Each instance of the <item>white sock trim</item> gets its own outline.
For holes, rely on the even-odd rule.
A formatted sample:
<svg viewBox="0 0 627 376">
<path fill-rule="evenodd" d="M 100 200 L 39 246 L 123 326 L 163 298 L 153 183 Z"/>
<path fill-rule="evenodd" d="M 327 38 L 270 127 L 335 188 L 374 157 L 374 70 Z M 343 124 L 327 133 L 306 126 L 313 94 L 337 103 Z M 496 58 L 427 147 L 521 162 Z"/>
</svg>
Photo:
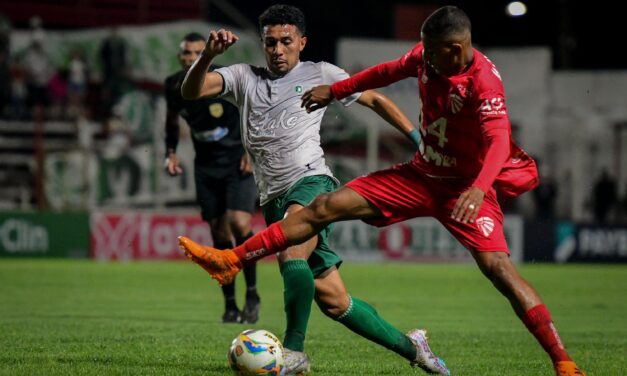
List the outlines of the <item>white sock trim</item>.
<svg viewBox="0 0 627 376">
<path fill-rule="evenodd" d="M 348 316 L 352 311 L 353 309 L 353 300 L 351 296 L 349 294 L 349 305 L 345 312 L 337 318 L 337 320 L 341 320 Z"/>
</svg>

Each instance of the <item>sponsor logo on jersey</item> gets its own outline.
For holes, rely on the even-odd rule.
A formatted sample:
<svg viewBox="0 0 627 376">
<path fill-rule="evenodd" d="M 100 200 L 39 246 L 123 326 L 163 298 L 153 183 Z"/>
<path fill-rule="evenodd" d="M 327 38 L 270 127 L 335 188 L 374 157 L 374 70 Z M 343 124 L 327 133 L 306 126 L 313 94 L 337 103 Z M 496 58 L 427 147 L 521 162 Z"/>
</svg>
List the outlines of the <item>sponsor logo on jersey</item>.
<svg viewBox="0 0 627 376">
<path fill-rule="evenodd" d="M 458 84 L 456 87 L 460 95 L 465 98 L 466 97 L 470 94 L 470 90 L 468 88 L 461 84 Z"/>
<path fill-rule="evenodd" d="M 303 91 L 303 87 L 300 85 L 296 85 L 294 89 L 296 93 L 301 93 Z"/>
<path fill-rule="evenodd" d="M 222 104 L 220 103 L 211 103 L 213 104 L 209 105 L 209 111 L 212 117 L 216 118 L 220 118 L 224 113 L 224 109 Z"/>
<path fill-rule="evenodd" d="M 504 99 L 501 97 L 492 97 L 494 98 L 487 99 L 483 101 L 480 107 L 480 110 L 483 115 L 505 115 L 506 111 L 504 108 Z"/>
<path fill-rule="evenodd" d="M 492 232 L 493 232 L 494 228 L 494 220 L 489 217 L 485 217 L 485 216 L 477 219 L 475 222 L 478 228 L 483 234 L 485 237 L 489 237 Z"/>
<path fill-rule="evenodd" d="M 198 131 L 192 130 L 192 137 L 196 140 L 202 142 L 215 142 L 220 140 L 223 138 L 229 133 L 229 129 L 224 127 L 216 127 L 215 129 L 203 131 Z"/>
<path fill-rule="evenodd" d="M 252 110 L 249 116 L 250 127 L 250 131 L 257 136 L 274 136 L 276 128 L 281 128 L 287 130 L 294 128 L 298 123 L 299 117 L 297 116 L 288 116 L 287 109 L 283 109 L 278 117 L 271 117 L 268 111 L 264 113 Z"/>
<path fill-rule="evenodd" d="M 462 108 L 464 104 L 463 99 L 460 95 L 453 93 L 449 95 L 451 112 L 454 114 L 458 113 Z"/>
</svg>

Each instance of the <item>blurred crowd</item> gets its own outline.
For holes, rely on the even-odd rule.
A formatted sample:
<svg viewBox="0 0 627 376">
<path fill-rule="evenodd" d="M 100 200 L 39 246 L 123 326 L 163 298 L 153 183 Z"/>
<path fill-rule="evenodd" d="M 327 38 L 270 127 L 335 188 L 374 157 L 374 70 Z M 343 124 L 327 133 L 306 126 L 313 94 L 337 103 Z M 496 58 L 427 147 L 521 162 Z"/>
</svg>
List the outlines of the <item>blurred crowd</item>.
<svg viewBox="0 0 627 376">
<path fill-rule="evenodd" d="M 98 55 L 101 68 L 97 75 L 93 75 L 95 67 L 90 67 L 86 61 L 84 52 L 79 48 L 72 49 L 60 65 L 55 65 L 46 50 L 46 34 L 40 17 L 35 16 L 30 19 L 30 38 L 28 47 L 13 57 L 10 46 L 11 26 L 9 19 L 0 15 L 0 118 L 12 120 L 32 120 L 35 115 L 35 108 L 40 107 L 44 109 L 44 117 L 49 120 L 70 120 L 82 117 L 97 120 L 109 118 L 113 103 L 129 88 L 131 83 L 127 68 L 128 64 L 127 47 L 115 28 L 111 30 L 110 35 L 101 42 Z M 100 77 L 97 81 L 94 76 Z"/>
<path fill-rule="evenodd" d="M 95 121 L 103 126 L 103 136 L 110 138 L 115 118 L 112 110 L 117 101 L 135 86 L 130 75 L 128 46 L 115 28 L 111 29 L 107 37 L 99 41 L 97 60 L 90 66 L 81 48 L 72 48 L 57 66 L 47 51 L 46 34 L 41 18 L 35 16 L 30 19 L 28 46 L 15 55 L 11 54 L 11 22 L 0 13 L 0 120 L 33 120 L 37 115 L 36 108 L 42 108 L 44 120 L 64 120 L 71 121 L 81 118 Z M 599 173 L 586 200 L 586 210 L 597 223 L 627 223 L 627 186 L 621 196 L 617 180 L 605 169 Z M 531 193 L 534 206 L 533 215 L 540 220 L 552 220 L 565 215 L 558 215 L 560 195 L 568 195 L 567 182 L 557 182 L 547 166 L 540 166 L 541 185 Z M 514 212 L 526 212 L 513 204 L 504 203 L 504 210 Z"/>
</svg>

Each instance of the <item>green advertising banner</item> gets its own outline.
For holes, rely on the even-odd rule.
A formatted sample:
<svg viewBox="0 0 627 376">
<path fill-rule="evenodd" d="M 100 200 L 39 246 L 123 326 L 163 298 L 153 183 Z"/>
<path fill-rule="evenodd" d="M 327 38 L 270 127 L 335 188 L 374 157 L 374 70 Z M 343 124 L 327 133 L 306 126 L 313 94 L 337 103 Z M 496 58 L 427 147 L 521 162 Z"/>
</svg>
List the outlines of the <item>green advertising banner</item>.
<svg viewBox="0 0 627 376">
<path fill-rule="evenodd" d="M 68 213 L 42 212 L 19 212 L 0 212 L 0 258 L 5 257 L 61 257 L 84 258 L 89 257 L 89 217 L 86 212 Z"/>
</svg>

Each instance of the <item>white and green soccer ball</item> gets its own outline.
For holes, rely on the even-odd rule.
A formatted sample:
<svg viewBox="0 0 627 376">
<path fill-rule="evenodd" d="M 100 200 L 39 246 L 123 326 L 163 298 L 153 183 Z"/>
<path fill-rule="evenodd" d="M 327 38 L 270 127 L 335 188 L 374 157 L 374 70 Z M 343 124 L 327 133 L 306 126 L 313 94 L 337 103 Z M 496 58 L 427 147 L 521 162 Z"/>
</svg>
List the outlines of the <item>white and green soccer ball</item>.
<svg viewBox="0 0 627 376">
<path fill-rule="evenodd" d="M 232 369 L 239 375 L 259 375 L 280 376 L 285 364 L 283 354 L 283 346 L 279 339 L 269 331 L 248 329 L 242 332 L 233 340 L 228 353 L 228 358 Z"/>
</svg>

